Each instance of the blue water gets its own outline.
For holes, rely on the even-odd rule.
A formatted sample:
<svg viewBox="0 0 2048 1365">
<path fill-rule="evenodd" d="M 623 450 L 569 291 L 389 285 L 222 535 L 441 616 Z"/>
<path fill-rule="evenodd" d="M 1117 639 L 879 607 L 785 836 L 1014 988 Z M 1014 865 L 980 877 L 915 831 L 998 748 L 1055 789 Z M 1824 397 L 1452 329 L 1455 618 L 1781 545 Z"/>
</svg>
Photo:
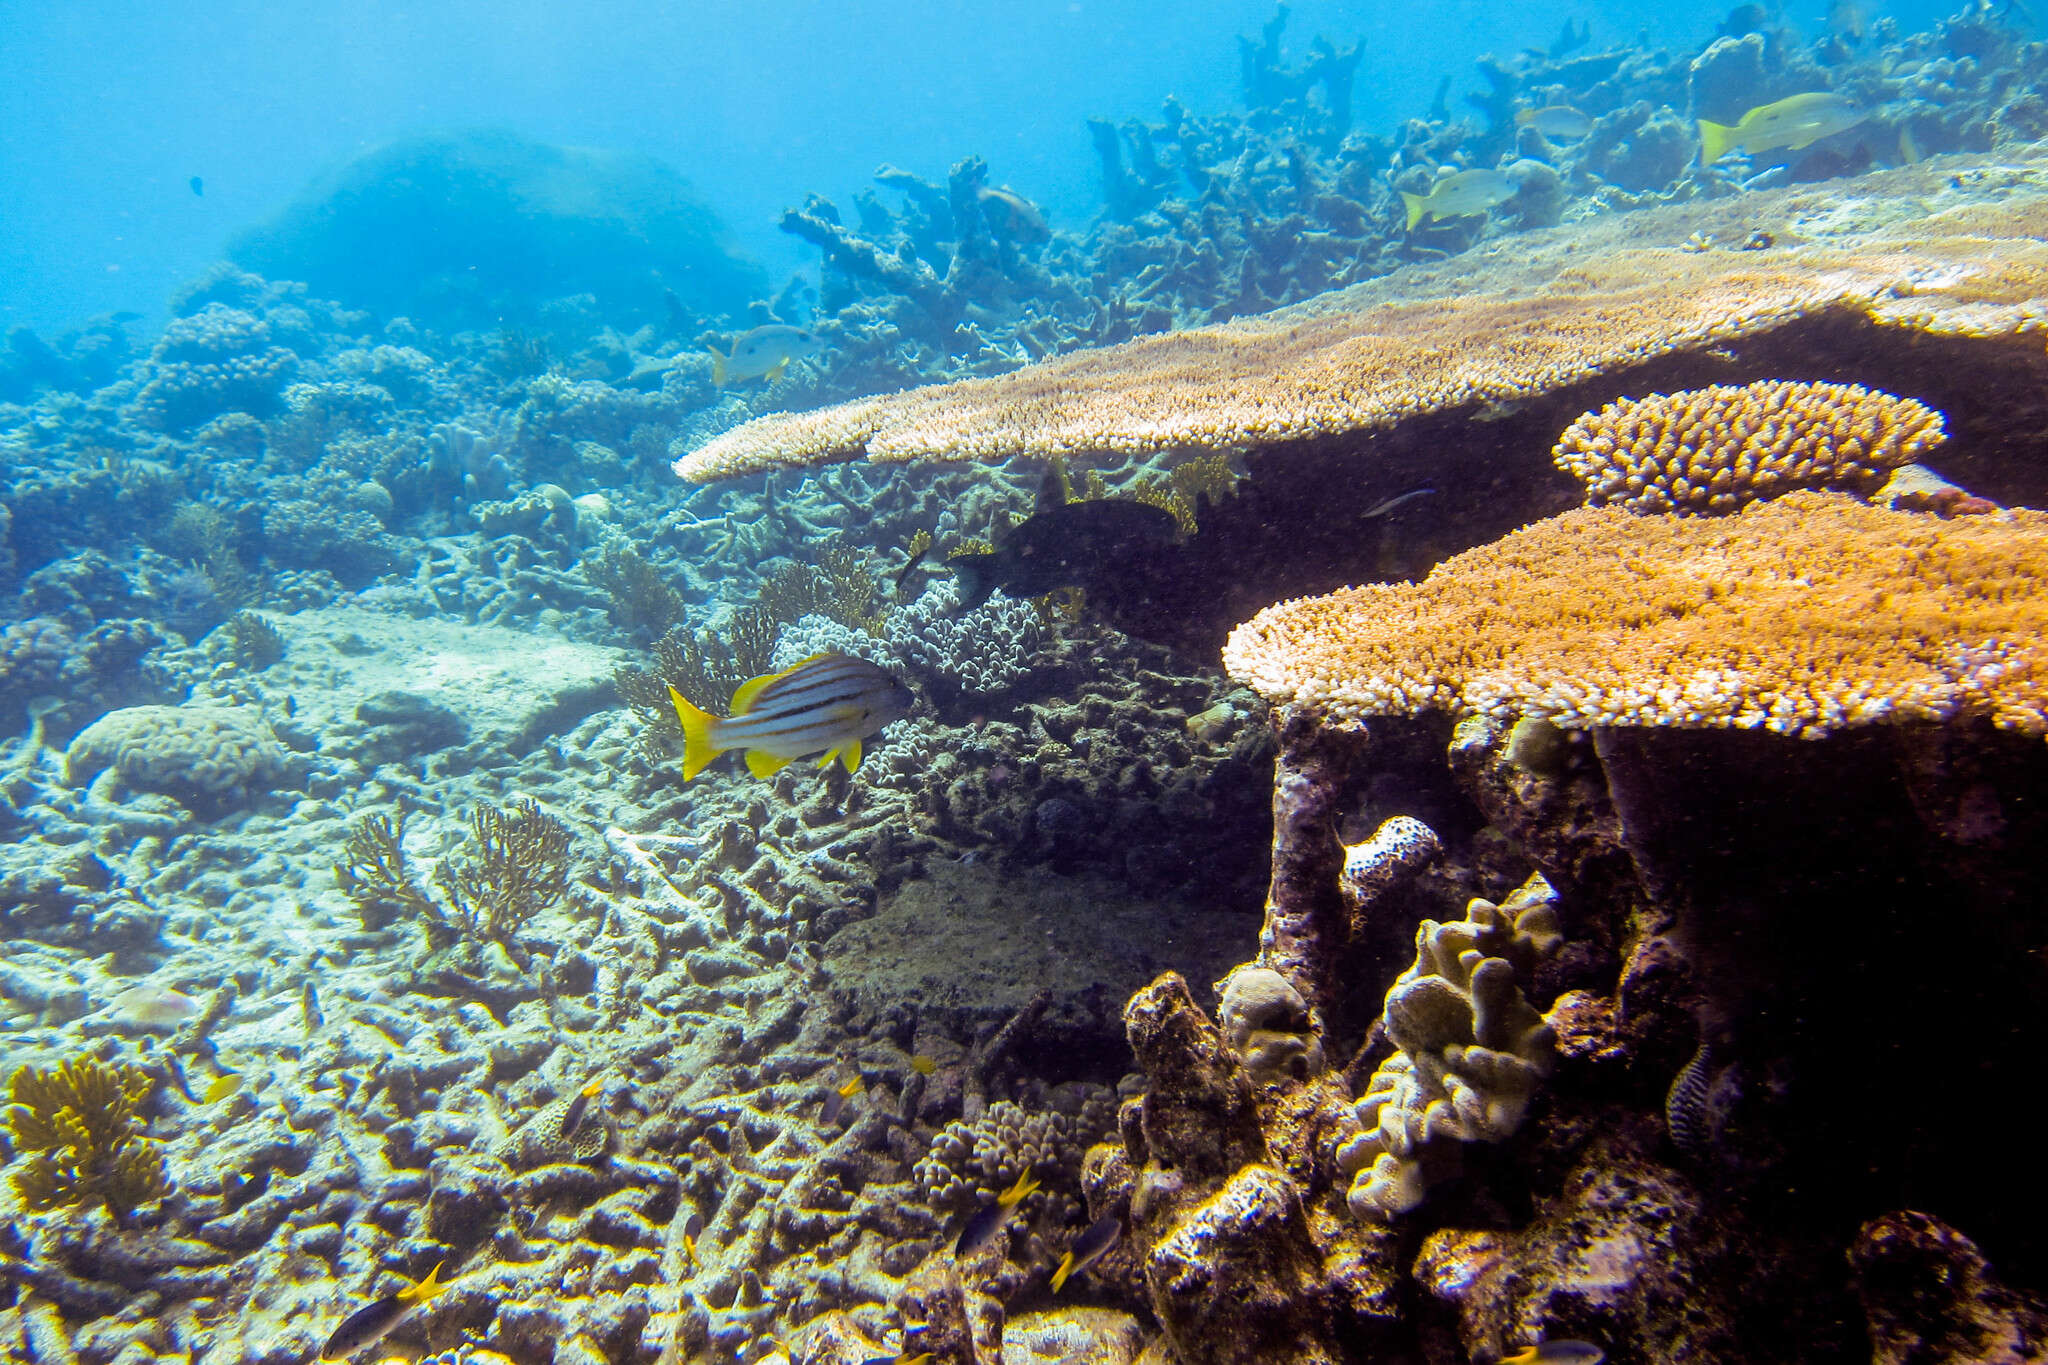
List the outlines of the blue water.
<svg viewBox="0 0 2048 1365">
<path fill-rule="evenodd" d="M 1239 104 L 1235 36 L 1254 33 L 1273 11 L 1264 0 L 1114 0 L 981 4 L 944 0 L 854 0 L 844 3 L 402 3 L 24 3 L 0 6 L 0 326 L 63 327 L 112 309 L 157 316 L 169 291 L 219 257 L 232 234 L 273 214 L 316 175 L 401 134 L 501 126 L 546 141 L 644 151 L 667 162 L 698 186 L 777 279 L 815 259 L 774 227 L 775 214 L 816 191 L 842 202 L 884 161 L 938 180 L 960 156 L 986 156 L 993 177 L 1044 204 L 1055 227 L 1082 229 L 1100 205 L 1083 119 L 1152 116 L 1169 92 L 1198 114 L 1227 113 Z M 1285 46 L 1297 57 L 1316 34 L 1369 45 L 1357 86 L 1357 127 L 1381 133 L 1425 109 L 1442 74 L 1461 90 L 1481 84 L 1472 64 L 1478 54 L 1547 43 L 1567 16 L 1589 16 L 1597 46 L 1641 32 L 1652 44 L 1699 44 L 1725 13 L 1720 5 L 1611 6 L 1435 0 L 1398 6 L 1306 0 L 1294 6 Z M 1910 28 L 1950 7 L 1927 1 L 1891 9 Z M 1824 5 L 1788 6 L 1789 21 L 1820 32 Z"/>
</svg>

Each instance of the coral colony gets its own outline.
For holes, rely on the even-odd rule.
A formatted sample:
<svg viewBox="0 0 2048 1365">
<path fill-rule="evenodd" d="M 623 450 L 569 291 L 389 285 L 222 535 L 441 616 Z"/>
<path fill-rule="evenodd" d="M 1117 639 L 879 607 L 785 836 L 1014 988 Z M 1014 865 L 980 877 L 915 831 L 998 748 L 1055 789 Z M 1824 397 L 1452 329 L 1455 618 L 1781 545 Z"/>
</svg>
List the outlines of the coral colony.
<svg viewBox="0 0 2048 1365">
<path fill-rule="evenodd" d="M 18 332 L 1 364 L 0 953 L 0 1357 L 64 1365 L 345 1360 L 479 1365 L 1494 1361 L 2036 1361 L 2048 1336 L 2047 1169 L 2009 1106 L 2042 1055 L 2041 849 L 2048 848 L 2048 243 L 2048 53 L 2013 6 L 1974 5 L 1923 32 L 1842 15 L 1820 40 L 1745 5 L 1698 51 L 1646 52 L 1569 23 L 1552 47 L 1485 60 L 1482 92 L 1376 132 L 1352 123 L 1359 47 L 1283 54 L 1284 14 L 1242 45 L 1245 110 L 1091 123 L 1075 144 L 1101 171 L 1103 215 L 1075 232 L 971 156 L 938 181 L 888 166 L 848 213 L 814 196 L 781 224 L 817 252 L 816 287 L 773 290 L 656 171 L 512 139 L 421 139 L 350 167 L 188 289 L 146 347 L 110 320 L 47 342 Z M 347 233 L 391 230 L 395 177 L 560 190 L 517 229 L 574 278 L 545 298 L 532 274 L 354 279 Z M 640 206 L 599 267 L 562 245 L 612 195 Z M 525 191 L 479 189 L 422 237 L 487 232 Z"/>
</svg>

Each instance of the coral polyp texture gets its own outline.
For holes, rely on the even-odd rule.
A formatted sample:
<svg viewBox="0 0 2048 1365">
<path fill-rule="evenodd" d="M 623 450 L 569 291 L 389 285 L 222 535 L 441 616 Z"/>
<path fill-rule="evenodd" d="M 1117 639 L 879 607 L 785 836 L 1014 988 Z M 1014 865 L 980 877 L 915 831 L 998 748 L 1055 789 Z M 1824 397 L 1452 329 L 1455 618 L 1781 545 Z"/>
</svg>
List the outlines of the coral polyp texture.
<svg viewBox="0 0 2048 1365">
<path fill-rule="evenodd" d="M 2048 198 L 2024 188 L 1989 202 L 1960 180 L 1918 166 L 1864 178 L 1870 216 L 1840 214 L 1836 195 L 1807 187 L 1631 214 L 1518 237 L 1515 249 L 1474 252 L 1449 265 L 1424 263 L 1261 316 L 1179 331 L 1047 360 L 1010 373 L 756 419 L 681 453 L 676 473 L 699 483 L 827 460 L 974 460 L 1233 448 L 1389 427 L 1421 414 L 1525 399 L 1591 378 L 1828 316 L 1946 336 L 2005 338 L 2048 326 L 2048 245 L 2033 234 Z M 1736 240 L 1760 229 L 1778 245 L 1769 252 L 1680 250 L 1694 236 Z"/>
<path fill-rule="evenodd" d="M 1539 716 L 1567 729 L 1612 726 L 1761 728 L 1809 737 L 1856 725 L 1980 715 L 2022 734 L 2048 734 L 2048 665 L 2040 643 L 2048 629 L 2048 514 L 2026 510 L 1954 520 L 1874 508 L 1842 494 L 1798 492 L 1727 517 L 1640 516 L 1619 508 L 1579 509 L 1443 561 L 1422 583 L 1357 586 L 1269 607 L 1233 633 L 1223 655 L 1229 672 L 1275 704 L 1310 706 L 1339 718 L 1438 711 Z"/>
<path fill-rule="evenodd" d="M 1917 460 L 1946 440 L 1941 414 L 1914 400 L 1852 384 L 1764 381 L 1617 400 L 1579 418 L 1562 434 L 1552 453 L 1556 463 L 1586 486 L 1590 506 L 1614 504 L 1645 512 L 1725 513 L 1796 488 L 1826 488 L 1867 494 L 1883 483 L 1887 471 Z"/>
<path fill-rule="evenodd" d="M 1519 1129 L 1534 1091 L 1553 1063 L 1553 1036 L 1549 1026 L 1526 998 L 1520 986 L 1560 944 L 1552 890 L 1538 875 L 1501 905 L 1474 898 L 1461 922 L 1424 921 L 1416 935 L 1416 959 L 1387 993 L 1382 1023 L 1397 1051 L 1377 1067 L 1356 1109 L 1364 1132 L 1346 1141 L 1337 1152 L 1338 1167 L 1354 1176 L 1347 1203 L 1360 1218 L 1386 1220 L 1420 1205 L 1432 1180 L 1453 1169 L 1461 1144 L 1503 1142 Z"/>
</svg>

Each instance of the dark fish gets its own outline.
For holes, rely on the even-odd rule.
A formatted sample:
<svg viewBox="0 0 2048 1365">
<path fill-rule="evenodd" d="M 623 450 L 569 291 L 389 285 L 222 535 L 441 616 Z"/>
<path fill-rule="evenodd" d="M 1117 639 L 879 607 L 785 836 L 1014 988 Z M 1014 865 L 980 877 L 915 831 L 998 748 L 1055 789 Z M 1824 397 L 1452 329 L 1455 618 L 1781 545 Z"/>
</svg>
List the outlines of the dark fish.
<svg viewBox="0 0 2048 1365">
<path fill-rule="evenodd" d="M 378 1342 L 398 1325 L 416 1306 L 426 1303 L 447 1289 L 438 1279 L 441 1267 L 438 1263 L 425 1279 L 375 1301 L 351 1314 L 334 1332 L 323 1347 L 320 1356 L 321 1361 L 339 1361 Z"/>
<path fill-rule="evenodd" d="M 203 197 L 204 186 L 201 176 L 193 175 L 188 181 L 188 186 L 195 197 Z"/>
<path fill-rule="evenodd" d="M 750 679 L 734 692 L 730 717 L 719 718 L 695 706 L 671 686 L 670 693 L 685 738 L 684 777 L 687 781 L 726 750 L 745 749 L 747 768 L 757 777 L 768 777 L 796 758 L 823 752 L 822 767 L 838 758 L 850 774 L 858 769 L 862 756 L 862 740 L 907 715 L 916 698 L 892 675 L 870 662 L 827 652 L 813 656 L 781 672 Z"/>
<path fill-rule="evenodd" d="M 1042 213 L 1035 204 L 1007 188 L 981 187 L 976 194 L 991 230 L 1013 242 L 1032 244 L 1047 242 L 1052 234 Z"/>
<path fill-rule="evenodd" d="M 697 1242 L 703 1231 L 703 1221 L 700 1215 L 693 1212 L 686 1221 L 681 1244 L 690 1267 L 694 1270 L 700 1267 L 700 1263 Z"/>
<path fill-rule="evenodd" d="M 560 1133 L 564 1139 L 572 1137 L 581 1121 L 590 1100 L 603 1090 L 603 1081 L 601 1077 L 592 1080 L 577 1091 L 563 1115 L 560 1126 Z"/>
<path fill-rule="evenodd" d="M 221 1198 L 224 1208 L 229 1212 L 237 1211 L 267 1191 L 271 1179 L 272 1167 L 262 1166 L 251 1172 L 237 1172 L 229 1176 L 223 1183 Z"/>
<path fill-rule="evenodd" d="M 317 1032 L 324 1024 L 324 1015 L 320 1007 L 317 990 L 313 981 L 309 978 L 302 987 L 301 1000 L 302 1023 L 308 1033 Z"/>
<path fill-rule="evenodd" d="M 963 608 L 979 606 L 997 589 L 1017 598 L 1035 598 L 1062 588 L 1087 588 L 1097 581 L 1127 577 L 1142 562 L 1174 542 L 1179 526 L 1171 511 L 1133 500 L 1101 499 L 1069 503 L 1062 501 L 1057 474 L 1050 474 L 1034 514 L 998 537 L 993 553 L 960 555 L 947 562 L 957 572 Z"/>
<path fill-rule="evenodd" d="M 986 1247 L 1006 1224 L 1011 1211 L 1019 1203 L 1039 1188 L 1039 1183 L 1027 1169 L 1012 1186 L 987 1201 L 968 1219 L 956 1241 L 954 1251 L 956 1259 L 973 1255 Z"/>
<path fill-rule="evenodd" d="M 1122 1221 L 1115 1213 L 1100 1218 L 1080 1236 L 1065 1255 L 1051 1278 L 1052 1293 L 1059 1293 L 1068 1279 L 1091 1266 L 1116 1245 L 1123 1233 Z"/>
<path fill-rule="evenodd" d="M 1361 520 L 1368 520 L 1387 515 L 1408 502 L 1427 496 L 1433 495 L 1437 490 L 1429 486 L 1422 486 L 1406 490 L 1381 502 L 1361 515 Z"/>
<path fill-rule="evenodd" d="M 893 582 L 894 590 L 900 594 L 906 581 L 914 570 L 927 559 L 932 548 L 932 543 L 928 538 L 922 546 L 909 556 L 905 565 L 899 572 Z"/>
</svg>

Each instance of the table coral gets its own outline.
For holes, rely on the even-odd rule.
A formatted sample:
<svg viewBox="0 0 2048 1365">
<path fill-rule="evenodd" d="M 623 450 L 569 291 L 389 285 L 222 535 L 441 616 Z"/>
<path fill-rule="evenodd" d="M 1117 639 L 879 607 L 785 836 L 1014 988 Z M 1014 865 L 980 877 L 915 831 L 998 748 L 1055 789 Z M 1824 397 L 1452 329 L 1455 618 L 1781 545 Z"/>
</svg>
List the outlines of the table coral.
<svg viewBox="0 0 2048 1365">
<path fill-rule="evenodd" d="M 1834 199 L 1804 188 L 1630 214 L 1519 238 L 1515 250 L 1448 266 L 1420 265 L 1260 317 L 1181 331 L 1045 361 L 1008 374 L 847 402 L 817 411 L 758 418 L 679 456 L 677 474 L 702 483 L 777 467 L 855 458 L 877 461 L 1048 458 L 1078 453 L 1224 449 L 1390 427 L 1423 413 L 1517 401 L 1684 351 L 1702 350 L 1826 315 L 1939 335 L 1996 338 L 2041 330 L 2048 315 L 2048 248 L 2033 234 L 2040 201 L 2024 192 L 1995 202 L 1976 199 L 1969 183 L 1920 166 L 1866 177 L 1863 193 L 1897 213 L 1887 227 L 1829 225 Z M 1737 241 L 1763 224 L 1777 246 L 1768 253 L 1678 250 L 1694 233 Z"/>
<path fill-rule="evenodd" d="M 1795 488 L 1826 488 L 1868 494 L 1884 481 L 1886 471 L 1917 460 L 1945 440 L 1941 415 L 1918 402 L 1852 384 L 1764 381 L 1618 400 L 1576 420 L 1552 450 L 1555 462 L 1587 486 L 1589 506 L 1617 504 L 1642 512 L 1728 512 Z"/>
<path fill-rule="evenodd" d="M 1340 718 L 1437 710 L 1538 715 L 1566 729 L 1606 726 L 1733 727 L 1815 736 L 1850 726 L 1979 715 L 2022 734 L 2048 734 L 2048 666 L 2036 644 L 2048 628 L 2048 513 L 2021 511 L 1951 520 L 1870 507 L 1845 496 L 1802 491 L 1722 519 L 1639 516 L 1618 508 L 1571 511 L 1445 561 L 1423 583 L 1364 586 L 1271 607 L 1234 632 L 1224 654 L 1229 671 L 1274 703 L 1312 706 Z"/>
</svg>

